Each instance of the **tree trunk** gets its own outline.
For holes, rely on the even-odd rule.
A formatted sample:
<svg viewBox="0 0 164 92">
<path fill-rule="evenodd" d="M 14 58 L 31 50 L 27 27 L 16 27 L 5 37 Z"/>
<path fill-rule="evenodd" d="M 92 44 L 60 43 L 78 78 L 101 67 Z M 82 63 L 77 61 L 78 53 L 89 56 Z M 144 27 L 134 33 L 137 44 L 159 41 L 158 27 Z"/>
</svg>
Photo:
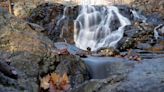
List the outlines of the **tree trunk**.
<svg viewBox="0 0 164 92">
<path fill-rule="evenodd" d="M 12 0 L 8 0 L 9 10 L 9 11 L 12 15 L 12 4 L 11 6 Z"/>
</svg>

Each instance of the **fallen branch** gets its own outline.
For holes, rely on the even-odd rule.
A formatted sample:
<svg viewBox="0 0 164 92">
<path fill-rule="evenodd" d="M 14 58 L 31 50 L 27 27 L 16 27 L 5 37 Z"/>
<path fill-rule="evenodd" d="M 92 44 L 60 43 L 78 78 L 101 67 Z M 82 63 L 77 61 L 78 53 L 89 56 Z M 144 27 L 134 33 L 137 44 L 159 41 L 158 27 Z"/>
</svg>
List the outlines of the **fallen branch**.
<svg viewBox="0 0 164 92">
<path fill-rule="evenodd" d="M 10 66 L 6 63 L 2 61 L 0 61 L 0 72 L 1 72 L 6 76 L 10 77 L 11 78 L 17 79 L 17 74 L 15 70 L 14 71 L 13 67 Z"/>
</svg>

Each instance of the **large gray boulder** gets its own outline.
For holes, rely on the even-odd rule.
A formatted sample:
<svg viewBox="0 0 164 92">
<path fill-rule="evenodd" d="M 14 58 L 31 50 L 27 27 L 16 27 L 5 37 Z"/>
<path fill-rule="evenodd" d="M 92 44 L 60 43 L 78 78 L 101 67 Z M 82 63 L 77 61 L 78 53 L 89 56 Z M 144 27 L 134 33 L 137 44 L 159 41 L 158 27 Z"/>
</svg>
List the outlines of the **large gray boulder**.
<svg viewBox="0 0 164 92">
<path fill-rule="evenodd" d="M 163 62 L 164 58 L 159 58 L 157 59 L 146 59 L 142 61 L 139 63 L 133 62 L 133 64 L 134 66 L 130 68 L 126 67 L 126 68 L 130 69 L 129 72 L 125 72 L 122 74 L 118 74 L 113 72 L 117 71 L 116 72 L 120 71 L 121 72 L 122 70 L 118 70 L 117 68 L 113 68 L 117 70 L 114 71 L 111 71 L 109 70 L 110 73 L 114 73 L 107 78 L 105 79 L 94 79 L 84 83 L 78 87 L 71 90 L 71 92 L 108 92 L 163 92 L 164 88 L 164 64 Z M 126 70 L 126 69 L 122 68 L 124 67 L 128 65 L 126 61 L 124 62 L 121 61 L 120 64 L 123 63 L 126 65 L 120 66 L 123 70 Z M 110 64 L 109 67 L 113 66 L 113 63 Z M 131 63 L 132 65 L 132 62 Z"/>
<path fill-rule="evenodd" d="M 1 62 L 10 64 L 10 66 L 14 67 L 18 75 L 18 77 L 17 79 L 13 79 L 2 74 L 1 75 L 2 79 L 0 84 L 0 88 L 1 92 L 16 92 L 21 91 L 36 92 L 38 89 L 38 82 L 37 84 L 38 79 L 37 79 L 40 72 L 40 68 L 39 63 L 40 62 L 43 60 L 49 62 L 51 62 L 53 58 L 55 57 L 51 56 L 51 51 L 53 48 L 54 50 L 52 41 L 50 40 L 45 36 L 37 30 L 33 29 L 28 22 L 26 22 L 23 20 L 21 20 L 11 15 L 6 11 L 1 8 L 0 9 L 0 56 Z M 49 58 L 44 58 L 47 56 Z"/>
</svg>

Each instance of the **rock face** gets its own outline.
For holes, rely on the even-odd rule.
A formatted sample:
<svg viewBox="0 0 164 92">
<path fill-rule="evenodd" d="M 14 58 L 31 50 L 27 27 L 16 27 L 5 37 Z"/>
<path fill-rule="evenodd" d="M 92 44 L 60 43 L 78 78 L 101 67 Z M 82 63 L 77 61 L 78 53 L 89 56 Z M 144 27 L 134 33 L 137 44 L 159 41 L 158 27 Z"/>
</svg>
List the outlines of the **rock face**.
<svg viewBox="0 0 164 92">
<path fill-rule="evenodd" d="M 20 18 L 27 18 L 30 14 L 32 10 L 32 9 L 36 8 L 36 4 L 35 6 L 32 2 L 25 2 L 19 1 L 21 2 L 17 2 L 15 3 L 13 11 L 14 11 L 14 15 Z"/>
<path fill-rule="evenodd" d="M 146 59 L 141 62 L 143 63 L 132 63 L 131 61 L 131 64 L 126 61 L 122 65 L 123 61 L 119 63 L 123 66 L 119 66 L 119 68 L 122 68 L 126 66 L 134 66 L 130 68 L 128 68 L 128 72 L 122 72 L 124 74 L 120 74 L 116 73 L 119 72 L 123 71 L 118 69 L 114 70 L 116 71 L 109 70 L 110 73 L 114 73 L 110 77 L 106 79 L 98 80 L 94 79 L 84 83 L 80 86 L 77 88 L 72 89 L 70 92 L 94 92 L 92 91 L 99 92 L 155 92 L 153 91 L 159 92 L 163 92 L 164 88 L 164 82 L 163 84 L 164 78 L 164 70 L 163 68 L 164 64 L 163 62 L 164 58 L 161 58 L 157 59 Z M 114 65 L 112 64 L 108 66 L 111 67 Z M 125 70 L 127 69 L 122 69 Z"/>
<path fill-rule="evenodd" d="M 31 22 L 36 23 L 45 28 L 46 33 L 49 37 L 51 39 L 54 41 L 66 41 L 69 43 L 74 43 L 73 37 L 74 29 L 73 21 L 75 20 L 78 15 L 78 10 L 82 7 L 80 6 L 68 6 L 60 4 L 50 4 L 46 3 L 48 4 L 43 4 L 34 9 L 28 19 Z M 126 17 L 129 18 L 132 24 L 132 25 L 126 27 L 125 30 L 124 36 L 120 42 L 119 43 L 117 47 L 120 50 L 126 50 L 130 48 L 138 48 L 137 46 L 141 44 L 139 43 L 146 43 L 151 46 L 148 47 L 154 46 L 153 45 L 153 43 L 157 43 L 155 41 L 154 34 L 154 30 L 156 27 L 157 26 L 164 23 L 163 18 L 159 15 L 154 15 L 148 14 L 150 15 L 146 15 L 142 12 L 139 12 L 139 10 L 137 16 L 133 11 L 132 13 L 132 8 L 122 5 L 117 5 L 117 6 L 119 9 L 121 14 Z M 112 23 L 116 24 L 110 28 L 113 29 L 114 29 L 118 28 L 119 24 L 117 20 Z M 95 7 L 100 8 L 99 6 L 95 6 Z"/>
<path fill-rule="evenodd" d="M 43 28 L 35 24 L 30 23 L 23 20 L 21 20 L 11 15 L 7 12 L 1 8 L 0 9 L 0 61 L 0 65 L 3 66 L 8 66 L 6 67 L 0 67 L 0 92 L 19 92 L 23 91 L 30 92 L 38 92 L 39 86 L 39 76 L 43 76 L 49 72 L 58 71 L 62 73 L 62 71 L 68 72 L 70 77 L 70 80 L 74 82 L 72 85 L 74 84 L 81 83 L 88 79 L 89 79 L 87 70 L 84 63 L 78 59 L 69 55 L 67 56 L 59 55 L 54 53 L 55 49 L 53 45 L 53 43 L 50 39 L 40 32 L 44 29 Z M 68 66 L 64 66 L 65 64 L 67 62 Z M 63 70 L 68 68 L 68 71 Z M 57 66 L 57 71 L 56 69 Z M 73 70 L 75 71 L 70 71 Z"/>
<path fill-rule="evenodd" d="M 16 80 L 10 79 L 12 78 L 6 77 L 2 78 L 2 81 L 6 81 L 7 82 L 2 82 L 1 87 L 1 92 L 5 92 L 22 91 L 36 92 L 38 89 L 37 78 L 40 71 L 39 70 L 39 62 L 41 62 L 44 58 L 45 56 L 50 57 L 51 53 L 51 49 L 53 48 L 53 43 L 46 37 L 40 33 L 36 30 L 34 30 L 30 27 L 28 23 L 22 20 L 18 19 L 11 15 L 7 12 L 0 8 L 0 54 L 0 58 L 3 62 L 10 63 L 11 66 L 16 68 L 16 70 L 18 74 L 18 79 Z M 53 61 L 51 60 L 47 60 L 51 58 L 48 58 L 44 61 Z M 11 80 L 11 84 L 10 81 L 8 80 Z M 2 74 L 1 74 L 2 76 L 4 75 Z"/>
<path fill-rule="evenodd" d="M 61 74 L 61 75 L 65 73 L 66 73 L 68 74 L 71 81 L 70 80 L 72 87 L 75 87 L 80 84 L 84 82 L 85 81 L 90 79 L 89 74 L 89 73 L 86 66 L 83 61 L 79 58 L 75 56 L 64 56 L 66 57 L 62 57 L 62 61 L 61 62 L 56 68 L 55 72 Z"/>
<path fill-rule="evenodd" d="M 157 13 L 163 16 L 164 16 L 164 10 L 163 12 L 164 8 L 163 4 L 164 6 L 164 1 L 162 0 L 134 0 L 136 1 L 132 2 L 132 7 L 139 8 L 139 9 L 144 11 L 148 13 Z"/>
<path fill-rule="evenodd" d="M 74 26 L 73 19 L 74 21 L 77 16 L 78 12 L 78 6 L 68 6 L 68 7 L 64 5 L 60 4 L 51 4 L 45 3 L 47 4 L 43 4 L 39 6 L 35 9 L 33 11 L 31 15 L 28 19 L 30 22 L 36 23 L 45 28 L 51 40 L 52 39 L 54 41 L 63 41 L 63 39 L 66 39 L 68 42 L 73 43 L 73 33 L 74 29 L 73 31 Z"/>
</svg>

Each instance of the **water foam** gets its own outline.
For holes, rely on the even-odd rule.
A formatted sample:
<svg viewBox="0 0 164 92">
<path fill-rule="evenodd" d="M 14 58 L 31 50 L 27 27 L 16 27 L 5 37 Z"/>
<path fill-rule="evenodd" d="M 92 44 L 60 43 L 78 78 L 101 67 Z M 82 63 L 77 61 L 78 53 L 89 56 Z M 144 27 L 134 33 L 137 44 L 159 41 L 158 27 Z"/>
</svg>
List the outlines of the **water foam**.
<svg viewBox="0 0 164 92">
<path fill-rule="evenodd" d="M 115 47 L 118 42 L 119 41 L 120 41 L 123 36 L 124 32 L 125 25 L 126 26 L 131 24 L 131 23 L 129 19 L 125 17 L 121 14 L 120 15 L 119 10 L 117 7 L 113 6 L 104 6 L 102 9 L 98 10 L 97 10 L 95 6 L 90 5 L 86 5 L 89 3 L 93 3 L 95 2 L 91 2 L 84 0 L 84 2 L 82 2 L 83 6 L 77 18 L 74 23 L 74 37 L 75 45 L 79 48 L 85 50 L 89 47 L 90 47 L 92 51 L 95 51 L 101 48 L 111 47 Z M 112 31 L 110 27 L 115 25 L 111 25 L 111 21 L 115 18 L 113 17 L 117 17 L 121 25 L 118 29 Z M 91 1 L 93 0 L 89 0 Z"/>
</svg>

